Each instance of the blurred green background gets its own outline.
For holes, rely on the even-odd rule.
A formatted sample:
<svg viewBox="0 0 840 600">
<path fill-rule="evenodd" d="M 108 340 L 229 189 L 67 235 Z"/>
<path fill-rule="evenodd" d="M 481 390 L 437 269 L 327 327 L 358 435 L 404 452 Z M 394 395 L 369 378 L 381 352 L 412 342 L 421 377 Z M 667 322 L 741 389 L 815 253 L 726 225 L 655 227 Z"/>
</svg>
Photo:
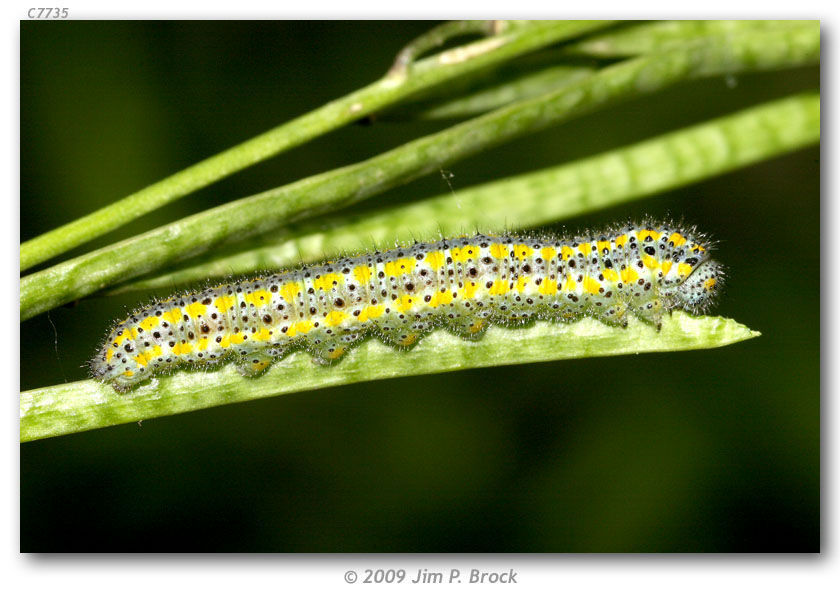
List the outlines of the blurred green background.
<svg viewBox="0 0 840 600">
<path fill-rule="evenodd" d="M 819 148 L 812 148 L 715 179 L 564 224 L 574 229 L 647 214 L 685 219 L 720 239 L 717 256 L 728 268 L 728 289 L 716 310 L 764 333 L 759 339 L 712 351 L 554 362 L 376 382 L 280 397 L 25 444 L 21 451 L 21 551 L 243 551 L 544 552 L 819 551 L 819 391 L 820 192 Z M 21 22 L 21 240 L 30 239 L 378 78 L 404 43 L 431 26 L 429 22 L 73 22 Z M 819 85 L 819 68 L 696 81 L 547 130 L 448 167 L 456 193 L 459 188 L 593 154 Z M 379 122 L 350 126 L 211 186 L 98 241 L 113 241 L 221 203 L 376 154 L 448 123 Z M 147 296 L 92 297 L 21 323 L 21 390 L 85 378 L 83 367 L 111 323 Z M 437 173 L 367 201 L 364 206 L 418 199 L 448 191 L 448 183 Z"/>
</svg>

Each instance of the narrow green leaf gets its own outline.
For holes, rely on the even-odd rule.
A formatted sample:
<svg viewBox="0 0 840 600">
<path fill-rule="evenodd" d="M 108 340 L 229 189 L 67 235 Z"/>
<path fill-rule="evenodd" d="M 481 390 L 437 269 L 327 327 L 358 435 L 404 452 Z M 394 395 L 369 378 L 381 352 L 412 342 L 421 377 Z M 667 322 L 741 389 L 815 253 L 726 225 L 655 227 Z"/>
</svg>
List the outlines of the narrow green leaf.
<svg viewBox="0 0 840 600">
<path fill-rule="evenodd" d="M 195 282 L 262 271 L 277 271 L 303 262 L 314 262 L 335 255 L 339 250 L 350 254 L 403 241 L 482 231 L 500 231 L 511 224 L 518 228 L 536 227 L 702 180 L 813 144 L 820 140 L 820 96 L 816 93 L 805 93 L 756 106 L 730 115 L 575 162 L 461 190 L 419 202 L 352 218 L 324 220 L 291 233 L 270 236 L 284 240 L 226 255 L 121 287 L 112 293 L 143 289 L 184 288 Z"/>
<path fill-rule="evenodd" d="M 33 274 L 21 279 L 21 320 L 122 281 L 154 271 L 160 267 L 196 255 L 229 242 L 270 231 L 280 225 L 341 208 L 493 146 L 622 100 L 637 97 L 694 77 L 751 70 L 774 69 L 818 62 L 820 51 L 818 29 L 725 36 L 717 42 L 634 59 L 603 70 L 578 83 L 534 99 L 523 101 L 414 141 L 366 161 L 315 176 L 209 210 Z"/>
<path fill-rule="evenodd" d="M 426 91 L 421 101 L 403 103 L 379 116 L 382 120 L 429 119 L 454 119 L 470 117 L 506 104 L 555 90 L 596 69 L 600 61 L 665 51 L 680 46 L 704 44 L 708 40 L 727 35 L 744 35 L 756 32 L 794 30 L 813 31 L 820 26 L 817 21 L 656 21 L 625 25 L 594 34 L 556 49 L 547 50 L 493 67 L 491 71 L 474 73 L 447 86 L 445 96 Z"/>
<path fill-rule="evenodd" d="M 413 375 L 446 372 L 472 368 L 576 358 L 715 348 L 761 335 L 732 320 L 719 317 L 692 317 L 680 311 L 664 318 L 662 331 L 633 319 L 626 329 L 608 326 L 589 318 L 570 324 L 539 322 L 530 327 L 510 328 L 492 327 L 480 341 L 466 341 L 440 329 L 423 339 L 411 351 L 399 351 L 384 345 L 374 338 L 356 348 L 338 364 L 327 366 L 315 365 L 305 352 L 298 352 L 275 364 L 262 377 L 251 379 L 240 376 L 231 365 L 214 371 L 183 371 L 161 377 L 129 393 L 119 394 L 109 386 L 90 380 L 22 392 L 20 406 L 20 440 L 28 441 L 249 400 L 352 383 Z"/>
<path fill-rule="evenodd" d="M 704 38 L 726 35 L 740 35 L 761 32 L 819 28 L 819 21 L 785 20 L 700 20 L 698 21 L 661 21 L 645 22 L 618 28 L 602 34 L 595 34 L 575 43 L 571 43 L 562 49 L 561 53 L 567 55 L 583 55 L 604 58 L 610 58 L 634 56 L 664 50 L 682 45 L 702 42 Z"/>
<path fill-rule="evenodd" d="M 521 100 L 533 98 L 556 90 L 581 80 L 595 72 L 595 68 L 590 66 L 555 65 L 523 73 L 519 73 L 514 77 L 503 80 L 449 100 L 425 102 L 420 104 L 402 106 L 385 114 L 383 118 L 390 120 L 423 119 L 427 120 L 460 119 L 475 116 Z"/>
<path fill-rule="evenodd" d="M 497 35 L 414 63 L 411 68 L 393 72 L 370 85 L 183 170 L 86 216 L 21 244 L 20 253 L 20 269 L 24 270 L 98 237 L 172 201 L 255 164 L 394 103 L 415 93 L 522 54 L 609 24 L 601 21 L 536 21 L 508 27 L 502 21 Z"/>
</svg>

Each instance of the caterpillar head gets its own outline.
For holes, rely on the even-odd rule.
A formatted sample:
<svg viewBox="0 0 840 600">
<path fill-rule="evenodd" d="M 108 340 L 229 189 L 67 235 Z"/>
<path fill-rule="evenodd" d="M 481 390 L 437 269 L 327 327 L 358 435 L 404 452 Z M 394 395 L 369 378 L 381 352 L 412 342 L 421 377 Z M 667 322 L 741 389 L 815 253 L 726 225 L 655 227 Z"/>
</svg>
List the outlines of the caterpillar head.
<svg viewBox="0 0 840 600">
<path fill-rule="evenodd" d="M 676 289 L 674 294 L 676 306 L 695 313 L 705 312 L 714 300 L 722 286 L 723 269 L 721 264 L 713 260 L 707 260 L 696 267 Z"/>
<path fill-rule="evenodd" d="M 127 327 L 121 323 L 110 334 L 98 352 L 88 363 L 91 375 L 100 382 L 112 384 L 118 391 L 128 390 L 152 375 L 147 367 L 149 360 L 146 354 L 138 349 L 140 340 L 134 339 L 138 336 L 135 330 L 129 333 L 130 323 Z"/>
</svg>

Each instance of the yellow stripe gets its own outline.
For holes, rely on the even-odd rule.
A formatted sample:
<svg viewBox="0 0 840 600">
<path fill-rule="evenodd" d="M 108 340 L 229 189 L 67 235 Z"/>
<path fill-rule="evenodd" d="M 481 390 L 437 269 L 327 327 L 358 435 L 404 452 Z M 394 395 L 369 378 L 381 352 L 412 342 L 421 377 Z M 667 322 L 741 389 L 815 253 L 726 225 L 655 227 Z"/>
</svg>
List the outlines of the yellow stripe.
<svg viewBox="0 0 840 600">
<path fill-rule="evenodd" d="M 335 326 L 339 324 L 345 320 L 347 316 L 345 312 L 339 311 L 331 311 L 324 319 L 325 324 L 329 326 Z"/>
<path fill-rule="evenodd" d="M 583 287 L 584 291 L 594 295 L 599 293 L 600 285 L 598 281 L 588 276 L 584 277 L 583 283 Z"/>
<path fill-rule="evenodd" d="M 288 282 L 280 288 L 280 293 L 284 300 L 289 303 L 293 303 L 297 295 L 300 291 L 301 287 L 298 283 L 294 282 Z"/>
<path fill-rule="evenodd" d="M 463 294 L 464 298 L 469 299 L 473 298 L 475 296 L 478 289 L 478 284 L 474 281 L 466 281 L 464 285 Z"/>
<path fill-rule="evenodd" d="M 369 283 L 371 275 L 371 269 L 366 265 L 360 265 L 355 267 L 353 271 L 353 275 L 360 284 L 365 285 Z"/>
<path fill-rule="evenodd" d="M 428 253 L 426 257 L 426 261 L 432 268 L 436 270 L 441 268 L 445 263 L 445 257 L 443 253 L 439 251 L 434 251 Z"/>
<path fill-rule="evenodd" d="M 368 320 L 379 318 L 383 314 L 385 306 L 380 304 L 381 305 L 373 305 L 365 307 L 358 316 L 357 321 L 364 322 Z"/>
<path fill-rule="evenodd" d="M 307 320 L 303 320 L 295 323 L 295 328 L 298 333 L 305 334 L 309 332 L 313 328 L 313 324 Z"/>
<path fill-rule="evenodd" d="M 450 252 L 454 262 L 466 262 L 470 259 L 477 259 L 479 252 L 478 246 L 468 245 L 463 247 L 453 247 Z"/>
<path fill-rule="evenodd" d="M 499 243 L 495 243 L 490 246 L 490 251 L 492 256 L 500 260 L 504 258 L 508 255 L 508 250 L 506 246 Z"/>
<path fill-rule="evenodd" d="M 453 297 L 452 292 L 447 290 L 448 291 L 439 291 L 434 294 L 429 302 L 429 306 L 433 308 L 446 304 L 452 303 L 454 298 Z"/>
<path fill-rule="evenodd" d="M 538 290 L 541 295 L 552 295 L 556 294 L 557 290 L 557 281 L 546 278 L 541 283 L 538 287 Z"/>
<path fill-rule="evenodd" d="M 255 333 L 251 335 L 251 339 L 262 342 L 266 342 L 270 340 L 271 336 L 268 329 L 262 328 Z"/>
<path fill-rule="evenodd" d="M 503 295 L 508 291 L 508 287 L 507 282 L 501 279 L 496 279 L 489 290 L 489 295 Z"/>
<path fill-rule="evenodd" d="M 415 267 L 416 261 L 413 257 L 409 258 L 404 258 L 389 262 L 384 265 L 384 272 L 390 277 L 397 277 L 412 272 Z"/>
<path fill-rule="evenodd" d="M 162 354 L 162 348 L 159 346 L 154 346 L 147 351 L 142 353 L 141 353 L 136 357 L 136 361 L 143 366 L 145 366 L 155 358 Z"/>
<path fill-rule="evenodd" d="M 172 353 L 177 356 L 189 354 L 192 350 L 192 345 L 188 343 L 184 342 L 178 342 L 172 349 Z"/>
<path fill-rule="evenodd" d="M 621 269 L 621 279 L 624 284 L 630 284 L 634 282 L 639 279 L 638 273 L 631 267 L 626 267 Z"/>
<path fill-rule="evenodd" d="M 523 244 L 516 244 L 513 249 L 515 257 L 521 260 L 527 258 L 533 254 L 533 249 L 527 245 Z"/>
<path fill-rule="evenodd" d="M 566 291 L 577 291 L 577 284 L 575 280 L 571 275 L 572 274 L 567 274 L 566 279 L 561 290 Z"/>
<path fill-rule="evenodd" d="M 157 326 L 160 322 L 160 318 L 156 316 L 150 316 L 140 322 L 139 326 L 145 330 L 151 330 Z"/>
<path fill-rule="evenodd" d="M 168 311 L 163 313 L 162 318 L 171 324 L 179 324 L 182 319 L 182 313 L 180 308 L 176 307 Z"/>
<path fill-rule="evenodd" d="M 659 262 L 652 256 L 644 255 L 642 259 L 643 263 L 647 268 L 651 270 L 655 270 L 659 268 Z"/>
<path fill-rule="evenodd" d="M 206 306 L 199 302 L 195 302 L 190 304 L 185 307 L 185 311 L 194 319 L 205 314 L 206 312 Z"/>
<path fill-rule="evenodd" d="M 231 309 L 234 305 L 236 301 L 235 296 L 222 296 L 217 298 L 214 302 L 214 304 L 219 311 L 219 312 L 224 313 Z"/>
<path fill-rule="evenodd" d="M 135 335 L 129 327 L 124 327 L 123 333 L 115 338 L 114 343 L 120 346 L 124 340 L 129 339 L 135 339 Z"/>
<path fill-rule="evenodd" d="M 394 309 L 400 312 L 404 313 L 410 309 L 411 309 L 413 305 L 416 300 L 414 296 L 408 295 L 403 295 L 394 302 Z"/>
<path fill-rule="evenodd" d="M 325 273 L 327 274 L 317 275 L 313 283 L 313 288 L 320 290 L 331 290 L 336 285 L 344 282 L 344 276 L 339 273 Z"/>
<path fill-rule="evenodd" d="M 264 306 L 270 302 L 272 295 L 268 290 L 259 289 L 245 294 L 245 301 L 248 303 L 253 305 L 258 308 Z"/>
</svg>

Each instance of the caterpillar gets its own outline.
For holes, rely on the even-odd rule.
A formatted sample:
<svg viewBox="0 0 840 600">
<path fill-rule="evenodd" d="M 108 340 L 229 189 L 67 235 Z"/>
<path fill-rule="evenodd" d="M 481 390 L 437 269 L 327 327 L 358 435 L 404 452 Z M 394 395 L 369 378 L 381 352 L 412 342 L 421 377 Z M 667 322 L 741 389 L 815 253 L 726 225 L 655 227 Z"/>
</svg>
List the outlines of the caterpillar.
<svg viewBox="0 0 840 600">
<path fill-rule="evenodd" d="M 574 320 L 589 315 L 611 325 L 626 326 L 629 313 L 659 328 L 663 312 L 679 308 L 695 313 L 706 311 L 722 285 L 721 264 L 709 258 L 709 239 L 691 229 L 664 224 L 631 224 L 600 233 L 588 233 L 565 239 L 523 235 L 478 235 L 411 245 L 345 258 L 253 279 L 224 283 L 199 292 L 182 294 L 138 309 L 114 327 L 90 364 L 93 377 L 124 391 L 155 375 L 181 366 L 206 367 L 233 358 L 242 375 L 256 375 L 294 348 L 305 347 L 317 362 L 328 364 L 338 359 L 367 334 L 375 334 L 395 347 L 409 347 L 432 328 L 444 327 L 468 339 L 477 339 L 489 324 L 519 324 L 531 319 Z"/>
</svg>

